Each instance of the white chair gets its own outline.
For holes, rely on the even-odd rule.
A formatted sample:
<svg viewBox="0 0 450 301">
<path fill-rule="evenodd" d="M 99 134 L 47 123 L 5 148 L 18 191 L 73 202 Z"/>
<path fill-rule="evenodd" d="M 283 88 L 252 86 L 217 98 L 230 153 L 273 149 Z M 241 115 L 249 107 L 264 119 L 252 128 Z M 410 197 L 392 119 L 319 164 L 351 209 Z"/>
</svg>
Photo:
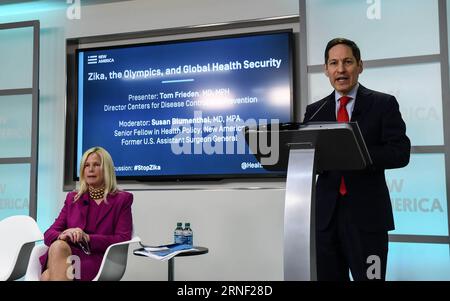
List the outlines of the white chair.
<svg viewBox="0 0 450 301">
<path fill-rule="evenodd" d="M 104 255 L 99 271 L 93 281 L 120 281 L 124 274 L 126 269 L 128 252 L 128 248 L 131 243 L 137 243 L 142 240 L 137 236 L 133 235 L 131 240 L 110 245 L 107 249 Z"/>
<path fill-rule="evenodd" d="M 130 240 L 110 245 L 105 252 L 99 271 L 93 281 L 119 281 L 124 275 L 126 269 L 128 254 L 128 248 L 131 243 L 137 243 L 142 240 L 137 236 L 133 235 L 132 239 Z M 25 281 L 39 281 L 42 268 L 39 259 L 48 249 L 48 248 L 45 244 L 35 246 L 31 254 L 27 270 L 25 276 Z"/>
<path fill-rule="evenodd" d="M 43 239 L 43 235 L 34 219 L 29 216 L 21 215 L 17 215 L 8 217 L 0 221 L 0 237 L 1 241 L 0 254 L 0 280 L 2 281 L 19 279 L 25 275 L 30 256 L 35 242 Z"/>
</svg>

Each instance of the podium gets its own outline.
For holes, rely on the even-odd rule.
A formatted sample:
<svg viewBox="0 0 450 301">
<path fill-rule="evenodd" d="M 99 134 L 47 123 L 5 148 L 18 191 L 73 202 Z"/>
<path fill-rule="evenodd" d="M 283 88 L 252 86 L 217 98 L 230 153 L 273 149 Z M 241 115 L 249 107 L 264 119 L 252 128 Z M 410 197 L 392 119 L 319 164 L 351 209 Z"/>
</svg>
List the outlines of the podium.
<svg viewBox="0 0 450 301">
<path fill-rule="evenodd" d="M 315 195 L 316 173 L 331 170 L 354 170 L 363 169 L 371 163 L 371 159 L 359 128 L 357 122 L 344 123 L 326 122 L 324 123 L 283 123 L 263 125 L 244 128 L 244 136 L 249 147 L 257 159 L 265 169 L 276 172 L 287 171 L 284 218 L 284 280 L 293 281 L 317 281 L 316 264 L 315 231 Z M 273 158 L 274 154 L 279 158 Z"/>
</svg>

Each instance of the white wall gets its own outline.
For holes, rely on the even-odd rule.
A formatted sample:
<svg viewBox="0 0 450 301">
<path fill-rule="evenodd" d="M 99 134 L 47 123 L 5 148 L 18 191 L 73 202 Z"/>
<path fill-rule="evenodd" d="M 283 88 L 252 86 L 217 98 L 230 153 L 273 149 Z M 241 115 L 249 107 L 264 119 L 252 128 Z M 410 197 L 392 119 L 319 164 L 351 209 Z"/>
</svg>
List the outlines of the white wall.
<svg viewBox="0 0 450 301">
<path fill-rule="evenodd" d="M 139 187 L 143 190 L 134 191 L 135 201 L 133 207 L 135 230 L 146 244 L 171 243 L 174 228 L 177 221 L 190 221 L 194 232 L 194 244 L 209 247 L 209 254 L 175 259 L 175 280 L 283 280 L 282 251 L 283 229 L 284 183 L 279 181 L 255 183 L 236 180 L 223 183 L 184 185 L 170 185 L 165 187 L 150 185 Z M 62 206 L 65 194 L 62 190 L 64 159 L 65 72 L 64 46 L 66 38 L 128 32 L 271 17 L 298 14 L 298 0 L 162 0 L 156 1 L 136 0 L 126 2 L 82 7 L 80 20 L 69 20 L 65 18 L 65 10 L 59 10 L 10 16 L 0 16 L 0 23 L 40 18 L 42 30 L 41 36 L 41 84 L 38 207 L 38 221 L 43 231 L 51 224 Z M 153 261 L 130 255 L 127 271 L 123 280 L 167 280 L 167 263 Z M 249 185 L 256 189 L 245 189 Z M 124 186 L 122 188 L 129 189 L 134 187 Z"/>
<path fill-rule="evenodd" d="M 138 233 L 145 242 L 152 243 L 170 242 L 177 221 L 190 221 L 194 232 L 194 244 L 209 247 L 209 253 L 202 256 L 177 258 L 175 262 L 175 280 L 283 280 L 282 258 L 284 189 L 254 190 L 246 190 L 236 191 L 219 188 L 214 190 L 194 191 L 159 191 L 134 193 L 136 200 L 133 207 L 133 213 Z M 134 279 L 167 280 L 167 263 L 132 256 L 129 261 L 129 266 L 124 279 Z"/>
<path fill-rule="evenodd" d="M 177 27 L 184 26 L 216 23 L 243 20 L 249 20 L 261 18 L 298 14 L 298 1 L 294 0 L 191 0 L 187 1 L 179 0 L 137 0 L 118 3 L 91 6 L 87 6 L 82 9 L 81 20 L 72 22 L 67 27 L 67 37 L 73 37 L 145 30 Z"/>
</svg>

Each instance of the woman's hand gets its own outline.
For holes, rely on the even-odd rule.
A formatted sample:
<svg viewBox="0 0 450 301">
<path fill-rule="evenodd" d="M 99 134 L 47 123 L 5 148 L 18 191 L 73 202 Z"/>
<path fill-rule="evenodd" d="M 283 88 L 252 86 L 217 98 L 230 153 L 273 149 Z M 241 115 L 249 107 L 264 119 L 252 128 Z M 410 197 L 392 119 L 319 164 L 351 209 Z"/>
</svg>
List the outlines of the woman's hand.
<svg viewBox="0 0 450 301">
<path fill-rule="evenodd" d="M 83 241 L 89 242 L 89 235 L 85 233 L 82 229 L 77 227 L 78 228 L 70 228 L 63 231 L 58 237 L 58 239 L 66 241 L 72 241 L 70 242 L 75 243 L 85 240 Z"/>
</svg>

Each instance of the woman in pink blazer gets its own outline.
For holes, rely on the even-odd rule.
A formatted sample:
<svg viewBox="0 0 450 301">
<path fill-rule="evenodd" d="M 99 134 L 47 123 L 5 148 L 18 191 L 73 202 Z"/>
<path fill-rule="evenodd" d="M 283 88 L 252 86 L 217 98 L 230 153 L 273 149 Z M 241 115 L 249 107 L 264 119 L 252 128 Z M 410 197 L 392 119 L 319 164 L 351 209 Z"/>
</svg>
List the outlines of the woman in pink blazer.
<svg viewBox="0 0 450 301">
<path fill-rule="evenodd" d="M 92 280 L 96 275 L 99 269 L 105 252 L 109 245 L 131 239 L 133 226 L 131 208 L 133 200 L 133 194 L 118 190 L 112 158 L 106 150 L 100 147 L 95 147 L 86 151 L 82 158 L 80 168 L 80 187 L 78 191 L 68 193 L 63 207 L 59 215 L 51 227 L 44 233 L 44 242 L 49 248 L 48 252 L 39 258 L 43 269 L 41 280 Z"/>
</svg>

